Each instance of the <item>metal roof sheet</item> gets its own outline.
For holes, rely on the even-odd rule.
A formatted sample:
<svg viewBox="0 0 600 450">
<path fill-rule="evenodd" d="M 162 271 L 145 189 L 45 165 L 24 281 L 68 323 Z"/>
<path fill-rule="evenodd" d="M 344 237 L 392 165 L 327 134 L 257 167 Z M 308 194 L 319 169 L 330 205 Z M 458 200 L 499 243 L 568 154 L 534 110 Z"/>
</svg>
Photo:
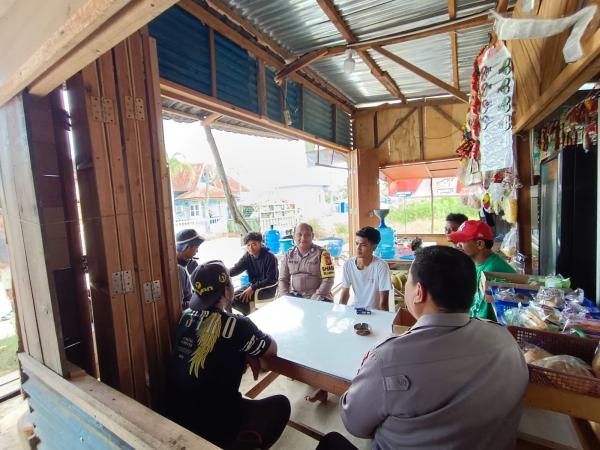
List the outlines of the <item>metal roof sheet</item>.
<svg viewBox="0 0 600 450">
<path fill-rule="evenodd" d="M 315 49 L 342 44 L 346 41 L 314 0 L 225 0 L 230 6 L 290 52 L 298 56 Z M 448 0 L 333 0 L 335 6 L 359 41 L 373 39 L 448 21 Z M 357 56 L 354 73 L 346 74 L 343 69 L 344 55 L 317 60 L 309 66 L 339 89 L 357 104 L 371 102 L 395 100 L 392 96 L 370 72 L 369 68 Z M 387 49 L 443 80 L 452 84 L 451 50 L 449 34 L 446 33 L 387 47 Z M 461 90 L 468 92 L 473 60 L 480 49 L 487 43 L 490 25 L 459 31 L 457 35 L 460 85 Z M 370 52 L 383 70 L 387 70 L 407 97 L 419 97 L 444 94 L 444 91 L 376 53 Z M 457 0 L 457 18 L 491 9 L 495 6 L 495 0 Z"/>
</svg>

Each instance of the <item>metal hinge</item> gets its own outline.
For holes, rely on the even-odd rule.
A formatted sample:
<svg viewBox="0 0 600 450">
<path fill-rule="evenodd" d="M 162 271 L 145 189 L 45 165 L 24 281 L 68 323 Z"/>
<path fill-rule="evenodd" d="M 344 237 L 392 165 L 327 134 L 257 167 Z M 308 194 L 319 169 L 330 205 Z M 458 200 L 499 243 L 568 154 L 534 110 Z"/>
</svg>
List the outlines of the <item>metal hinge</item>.
<svg viewBox="0 0 600 450">
<path fill-rule="evenodd" d="M 124 294 L 134 292 L 133 288 L 132 275 L 130 270 L 125 270 L 127 271 L 113 272 L 111 275 L 111 295 Z"/>
<path fill-rule="evenodd" d="M 144 299 L 146 303 L 150 303 L 155 302 L 161 300 L 162 294 L 161 289 L 160 280 L 155 280 L 144 283 L 143 287 L 144 293 Z"/>
<path fill-rule="evenodd" d="M 106 97 L 91 96 L 90 99 L 91 99 L 92 117 L 94 121 L 108 123 L 115 123 L 114 101 L 110 98 Z"/>
<path fill-rule="evenodd" d="M 126 118 L 141 121 L 145 121 L 145 115 L 144 98 L 134 98 L 130 96 L 125 96 L 125 110 Z"/>
</svg>

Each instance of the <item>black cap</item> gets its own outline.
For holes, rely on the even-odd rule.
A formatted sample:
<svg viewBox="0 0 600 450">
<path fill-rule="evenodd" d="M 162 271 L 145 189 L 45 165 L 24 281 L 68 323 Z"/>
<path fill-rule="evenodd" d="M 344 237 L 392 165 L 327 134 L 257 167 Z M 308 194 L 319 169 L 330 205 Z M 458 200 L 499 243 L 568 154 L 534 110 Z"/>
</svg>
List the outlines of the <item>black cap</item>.
<svg viewBox="0 0 600 450">
<path fill-rule="evenodd" d="M 195 269 L 190 278 L 192 284 L 193 294 L 189 304 L 190 308 L 194 310 L 204 310 L 216 304 L 222 297 L 226 287 L 231 285 L 231 281 L 227 269 L 221 261 L 211 261 L 202 264 Z"/>
</svg>

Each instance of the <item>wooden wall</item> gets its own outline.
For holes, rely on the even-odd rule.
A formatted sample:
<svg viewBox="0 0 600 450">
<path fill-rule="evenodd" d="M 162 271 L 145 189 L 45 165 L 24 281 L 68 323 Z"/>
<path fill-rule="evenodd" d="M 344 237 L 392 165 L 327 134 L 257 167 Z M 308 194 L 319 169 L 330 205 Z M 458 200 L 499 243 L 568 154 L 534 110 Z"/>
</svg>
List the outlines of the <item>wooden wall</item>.
<svg viewBox="0 0 600 450">
<path fill-rule="evenodd" d="M 44 215 L 52 214 L 50 210 L 42 213 L 38 201 L 30 152 L 30 138 L 27 132 L 24 103 L 21 96 L 17 96 L 0 109 L 0 129 L 2 133 L 0 140 L 0 200 L 5 215 L 4 219 L 10 258 L 20 331 L 21 344 L 27 353 L 60 375 L 66 373 L 66 367 L 58 307 L 52 283 L 52 273 L 46 263 L 45 255 L 55 247 L 52 239 L 48 240 L 44 239 Z M 37 142 L 51 138 L 36 134 Z M 49 234 L 59 237 L 60 232 Z"/>
<path fill-rule="evenodd" d="M 423 105 L 391 106 L 378 109 L 357 112 L 354 116 L 355 145 L 358 149 L 369 150 L 375 153 L 380 167 L 411 162 L 436 160 L 456 157 L 455 150 L 459 145 L 462 138 L 460 127 L 464 122 L 467 108 L 465 103 L 452 103 L 427 106 Z"/>
<path fill-rule="evenodd" d="M 579 87 L 600 72 L 600 33 L 598 29 L 600 12 L 596 16 L 586 31 L 582 40 L 584 55 L 580 60 L 569 64 L 565 62 L 562 52 L 564 44 L 571 30 L 570 29 L 558 35 L 544 39 L 521 40 L 507 41 L 507 46 L 512 53 L 515 82 L 515 106 L 514 131 L 518 132 L 531 128 L 539 123 L 576 92 Z M 573 14 L 581 2 L 577 0 L 541 0 L 533 18 L 544 19 L 557 18 Z M 523 17 L 519 0 L 513 14 L 514 19 Z M 600 6 L 600 0 L 585 0 L 586 5 L 596 4 Z"/>
<path fill-rule="evenodd" d="M 164 370 L 170 353 L 173 328 L 181 313 L 173 234 L 170 186 L 163 144 L 156 52 L 145 30 L 132 35 L 67 82 L 72 118 L 78 183 L 80 188 L 83 228 L 86 244 L 100 375 L 101 380 L 144 404 L 158 406 L 164 384 Z M 119 290 L 119 272 L 130 274 L 131 285 Z"/>
</svg>

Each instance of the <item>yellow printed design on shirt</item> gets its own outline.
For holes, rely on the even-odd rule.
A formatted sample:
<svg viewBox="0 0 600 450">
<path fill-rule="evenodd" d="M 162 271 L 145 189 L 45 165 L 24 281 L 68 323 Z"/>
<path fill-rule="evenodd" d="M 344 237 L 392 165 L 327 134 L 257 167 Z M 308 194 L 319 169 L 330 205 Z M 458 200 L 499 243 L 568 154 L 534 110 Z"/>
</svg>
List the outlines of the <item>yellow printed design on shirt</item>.
<svg viewBox="0 0 600 450">
<path fill-rule="evenodd" d="M 331 278 L 335 276 L 335 269 L 332 258 L 327 250 L 323 250 L 321 255 L 320 270 L 321 278 Z"/>
</svg>

